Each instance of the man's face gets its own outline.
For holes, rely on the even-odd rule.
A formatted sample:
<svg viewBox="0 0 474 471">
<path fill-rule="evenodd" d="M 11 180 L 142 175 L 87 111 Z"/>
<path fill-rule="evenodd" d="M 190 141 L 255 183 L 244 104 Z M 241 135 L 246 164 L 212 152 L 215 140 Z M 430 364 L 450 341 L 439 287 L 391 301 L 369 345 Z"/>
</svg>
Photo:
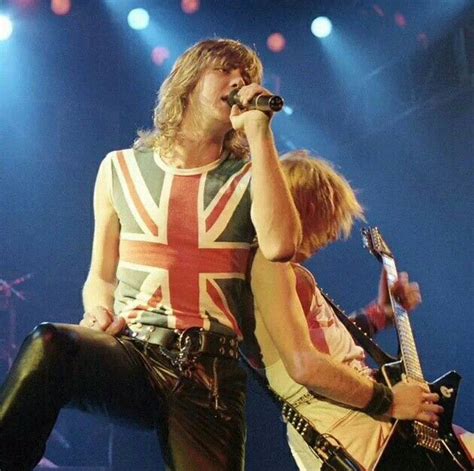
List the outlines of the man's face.
<svg viewBox="0 0 474 471">
<path fill-rule="evenodd" d="M 215 65 L 217 66 L 210 66 L 204 70 L 196 86 L 191 94 L 191 104 L 196 107 L 198 112 L 204 116 L 208 116 L 223 122 L 230 123 L 229 115 L 230 113 L 230 108 L 227 102 L 227 98 L 230 92 L 234 88 L 241 88 L 245 83 L 241 71 L 237 68 L 230 69 L 223 66 Z"/>
</svg>

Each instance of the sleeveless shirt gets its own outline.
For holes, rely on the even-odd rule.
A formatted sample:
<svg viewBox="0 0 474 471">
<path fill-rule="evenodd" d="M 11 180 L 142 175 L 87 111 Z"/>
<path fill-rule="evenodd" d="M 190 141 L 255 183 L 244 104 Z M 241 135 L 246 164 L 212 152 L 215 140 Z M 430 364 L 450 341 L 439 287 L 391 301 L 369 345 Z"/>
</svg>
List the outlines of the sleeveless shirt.
<svg viewBox="0 0 474 471">
<path fill-rule="evenodd" d="M 233 332 L 240 336 L 240 313 L 251 299 L 246 277 L 250 246 L 256 234 L 250 218 L 251 199 L 250 188 L 251 165 L 249 161 L 238 160 L 229 155 L 224 155 L 218 160 L 199 168 L 181 169 L 167 166 L 157 152 L 128 149 L 109 153 L 104 163 L 109 172 L 110 197 L 120 223 L 119 261 L 116 275 L 118 283 L 115 293 L 115 313 L 124 317 L 131 330 L 140 330 L 145 324 L 175 329 L 197 327 L 222 333 Z"/>
</svg>

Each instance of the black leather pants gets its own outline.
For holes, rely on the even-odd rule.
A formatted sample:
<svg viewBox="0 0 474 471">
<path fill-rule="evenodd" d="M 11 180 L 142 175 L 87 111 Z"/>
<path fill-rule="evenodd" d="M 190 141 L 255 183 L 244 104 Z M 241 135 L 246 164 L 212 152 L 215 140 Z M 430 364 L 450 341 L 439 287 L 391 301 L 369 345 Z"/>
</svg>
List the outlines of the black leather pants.
<svg viewBox="0 0 474 471">
<path fill-rule="evenodd" d="M 31 470 L 42 457 L 47 439 L 62 407 L 72 407 L 136 426 L 156 429 L 165 463 L 170 470 L 195 471 L 241 471 L 244 463 L 245 421 L 244 417 L 246 376 L 236 360 L 207 356 L 198 357 L 190 368 L 179 369 L 173 362 L 173 354 L 158 346 L 136 341 L 127 337 L 115 338 L 109 335 L 74 325 L 56 324 L 40 324 L 25 340 L 10 372 L 0 391 L 0 471 L 18 471 Z"/>
</svg>

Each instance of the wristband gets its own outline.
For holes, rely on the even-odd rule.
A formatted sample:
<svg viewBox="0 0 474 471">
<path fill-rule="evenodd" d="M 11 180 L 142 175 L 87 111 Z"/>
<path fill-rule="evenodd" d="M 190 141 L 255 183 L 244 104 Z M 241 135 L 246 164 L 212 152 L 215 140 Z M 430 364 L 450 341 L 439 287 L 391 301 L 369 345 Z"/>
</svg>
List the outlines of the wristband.
<svg viewBox="0 0 474 471">
<path fill-rule="evenodd" d="M 384 308 L 375 302 L 368 306 L 365 310 L 367 316 L 374 328 L 375 332 L 378 332 L 386 328 L 387 324 L 387 318 L 386 313 Z"/>
<path fill-rule="evenodd" d="M 393 393 L 391 389 L 383 384 L 375 382 L 374 385 L 373 394 L 371 399 L 365 408 L 361 409 L 365 414 L 377 416 L 387 413 L 390 409 L 393 403 Z"/>
</svg>

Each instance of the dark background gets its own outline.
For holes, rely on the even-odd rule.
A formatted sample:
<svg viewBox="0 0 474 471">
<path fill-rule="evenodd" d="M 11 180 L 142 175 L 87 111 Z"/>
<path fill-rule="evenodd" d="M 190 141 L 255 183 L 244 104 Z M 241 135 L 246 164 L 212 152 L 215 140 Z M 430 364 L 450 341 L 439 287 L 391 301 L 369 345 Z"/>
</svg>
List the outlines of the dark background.
<svg viewBox="0 0 474 471">
<path fill-rule="evenodd" d="M 75 0 L 69 16 L 54 16 L 47 1 L 31 2 L 31 8 L 20 7 L 28 2 L 0 2 L 16 22 L 13 38 L 0 44 L 0 278 L 10 281 L 29 272 L 35 276 L 18 287 L 28 300 L 15 300 L 18 342 L 40 321 L 78 322 L 82 314 L 80 292 L 88 270 L 92 233 L 92 190 L 98 165 L 108 151 L 131 146 L 138 128 L 149 128 L 156 92 L 175 59 L 190 45 L 209 36 L 230 37 L 255 46 L 266 67 L 266 86 L 285 97 L 294 114 L 280 113 L 273 121 L 279 152 L 303 147 L 332 160 L 358 190 L 370 224 L 379 226 L 397 258 L 398 266 L 422 285 L 423 305 L 411 319 L 426 378 L 431 380 L 454 368 L 464 377 L 454 421 L 473 431 L 472 402 L 474 387 L 472 332 L 473 260 L 474 48 L 473 3 L 466 0 L 440 1 L 422 0 L 338 1 L 202 0 L 199 12 L 186 16 L 178 1 Z M 104 465 L 113 461 L 115 470 L 161 469 L 150 434 L 130 432 L 76 412 L 64 411 L 48 446 L 48 459 L 63 465 Z M 362 248 L 358 226 L 348 242 L 335 244 L 307 264 L 322 286 L 349 311 L 364 305 L 376 296 L 380 265 Z M 247 469 L 294 470 L 276 408 L 266 397 L 261 388 L 251 379 L 248 411 L 249 425 Z M 130 7 L 148 7 L 153 22 L 146 31 L 132 31 L 125 20 Z M 326 13 L 334 23 L 333 35 L 323 40 L 316 39 L 309 30 L 313 17 Z M 286 49 L 275 54 L 266 47 L 267 36 L 278 31 L 286 37 Z M 151 61 L 151 50 L 156 46 L 168 47 L 170 58 L 160 67 Z M 382 335 L 381 344 L 395 350 L 394 332 Z M 7 311 L 0 310 L 0 336 L 7 333 Z"/>
</svg>

